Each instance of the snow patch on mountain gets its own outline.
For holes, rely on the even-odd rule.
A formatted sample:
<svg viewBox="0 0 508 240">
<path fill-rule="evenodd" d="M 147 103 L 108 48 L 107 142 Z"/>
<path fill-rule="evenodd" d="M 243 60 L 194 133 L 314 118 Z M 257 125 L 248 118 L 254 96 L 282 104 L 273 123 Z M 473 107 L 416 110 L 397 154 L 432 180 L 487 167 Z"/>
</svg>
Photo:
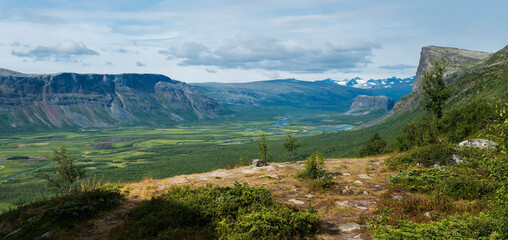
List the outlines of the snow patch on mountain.
<svg viewBox="0 0 508 240">
<path fill-rule="evenodd" d="M 397 78 L 396 76 L 384 79 L 371 79 L 367 80 L 357 77 L 351 79 L 337 80 L 333 80 L 329 78 L 324 80 L 320 80 L 319 82 L 327 82 L 336 84 L 344 86 L 359 88 L 366 89 L 379 89 L 407 87 L 412 87 L 415 79 L 415 76 L 407 78 Z"/>
</svg>

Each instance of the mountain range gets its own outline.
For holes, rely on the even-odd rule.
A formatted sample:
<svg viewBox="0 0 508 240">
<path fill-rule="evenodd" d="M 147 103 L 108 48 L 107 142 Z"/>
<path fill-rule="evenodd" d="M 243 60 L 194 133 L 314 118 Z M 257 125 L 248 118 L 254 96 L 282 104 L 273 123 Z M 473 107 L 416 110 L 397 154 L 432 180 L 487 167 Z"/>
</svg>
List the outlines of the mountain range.
<svg viewBox="0 0 508 240">
<path fill-rule="evenodd" d="M 85 74 L 69 73 L 47 74 L 25 74 L 0 68 L 0 125 L 2 129 L 45 129 L 71 127 L 104 127 L 122 124 L 161 124 L 214 117 L 232 113 L 212 99 L 207 97 L 185 83 L 173 80 L 163 75 L 151 74 Z"/>
<path fill-rule="evenodd" d="M 281 79 L 279 80 L 274 80 L 240 83 L 199 83 L 191 84 L 199 91 L 211 98 L 214 99 L 228 107 L 243 107 L 248 106 L 264 108 L 269 107 L 287 107 L 305 109 L 326 109 L 341 112 L 346 111 L 354 100 L 357 95 L 375 95 L 375 93 L 367 89 L 363 89 L 353 88 L 325 82 L 316 82 L 304 81 L 293 79 Z"/>
<path fill-rule="evenodd" d="M 407 88 L 411 89 L 416 76 L 411 77 L 407 78 L 398 78 L 394 76 L 389 78 L 383 79 L 375 79 L 365 80 L 360 77 L 356 77 L 351 79 L 337 80 L 333 80 L 329 78 L 327 79 L 315 81 L 318 82 L 327 82 L 337 84 L 344 86 L 359 88 L 366 89 L 383 89 L 390 88 L 407 89 Z"/>
</svg>

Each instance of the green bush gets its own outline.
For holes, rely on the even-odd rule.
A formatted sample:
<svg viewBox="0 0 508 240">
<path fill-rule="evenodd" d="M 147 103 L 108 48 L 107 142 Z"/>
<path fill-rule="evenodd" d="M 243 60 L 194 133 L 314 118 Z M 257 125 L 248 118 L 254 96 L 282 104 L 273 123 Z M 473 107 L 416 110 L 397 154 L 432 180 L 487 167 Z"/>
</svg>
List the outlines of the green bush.
<svg viewBox="0 0 508 240">
<path fill-rule="evenodd" d="M 409 151 L 408 152 L 398 156 L 392 157 L 386 160 L 387 167 L 392 170 L 398 169 L 400 168 L 404 169 L 412 165 L 418 164 L 429 167 L 435 164 L 445 166 L 450 164 L 452 154 L 457 152 L 451 144 L 442 143 L 440 144 L 434 144 L 416 148 Z"/>
<path fill-rule="evenodd" d="M 298 177 L 311 180 L 314 186 L 318 188 L 328 188 L 332 187 L 333 183 L 331 174 L 327 172 L 324 168 L 324 162 L 325 158 L 317 151 L 305 160 L 304 165 L 304 169 L 298 173 Z"/>
<path fill-rule="evenodd" d="M 269 191 L 261 187 L 250 187 L 246 184 L 235 183 L 233 187 L 204 187 L 193 189 L 186 187 L 172 187 L 168 193 L 155 197 L 148 201 L 144 201 L 140 206 L 129 211 L 123 223 L 112 230 L 110 237 L 114 239 L 246 239 L 294 239 L 300 237 L 311 236 L 317 232 L 320 225 L 320 217 L 309 211 L 301 210 L 274 202 Z"/>
<path fill-rule="evenodd" d="M 428 117 L 425 117 L 418 120 L 408 123 L 403 126 L 400 134 L 396 137 L 394 145 L 397 150 L 402 151 L 406 151 L 415 147 L 420 147 L 431 144 L 435 144 L 439 142 L 438 136 L 435 130 L 432 119 Z"/>
<path fill-rule="evenodd" d="M 400 221 L 427 222 L 451 215 L 475 212 L 477 212 L 488 209 L 489 204 L 485 201 L 479 201 L 458 203 L 449 198 L 444 198 L 440 196 L 421 196 L 417 197 L 413 196 L 409 196 L 401 200 L 394 200 L 390 194 L 386 193 L 381 196 L 374 212 L 375 216 L 363 218 L 363 221 L 378 228 L 389 225 L 392 226 L 396 225 Z M 429 215 L 425 215 L 428 211 Z"/>
<path fill-rule="evenodd" d="M 32 239 L 40 236 L 46 232 L 51 231 L 53 234 L 63 230 L 68 230 L 104 212 L 110 211 L 119 207 L 123 197 L 117 187 L 109 185 L 92 190 L 80 193 L 75 193 L 60 197 L 56 197 L 50 200 L 30 204 L 0 215 L 0 219 L 6 219 L 10 225 L 15 226 L 10 230 L 22 229 L 15 234 L 11 235 L 9 239 Z M 33 217 L 31 222 L 26 220 Z"/>
<path fill-rule="evenodd" d="M 446 111 L 439 122 L 440 130 L 449 141 L 455 143 L 460 142 L 486 128 L 491 119 L 495 114 L 494 109 L 488 104 L 486 100 L 480 99 L 472 102 L 463 106 Z"/>
<path fill-rule="evenodd" d="M 388 180 L 391 188 L 397 190 L 403 190 L 420 193 L 431 193 L 440 196 L 446 196 L 458 199 L 479 199 L 495 192 L 498 186 L 496 183 L 483 178 L 475 173 L 473 169 L 453 169 L 453 171 L 442 168 L 434 168 L 430 169 L 409 169 L 392 176 Z"/>
<path fill-rule="evenodd" d="M 502 231 L 500 227 L 500 221 L 489 214 L 480 213 L 479 215 L 475 216 L 467 214 L 460 216 L 454 216 L 442 219 L 438 221 L 426 223 L 416 223 L 409 221 L 401 221 L 396 225 L 390 228 L 386 227 L 378 227 L 374 224 L 371 228 L 372 236 L 376 239 L 388 239 L 392 240 L 399 239 L 413 239 L 417 240 L 428 239 L 506 239 L 507 233 Z"/>
</svg>

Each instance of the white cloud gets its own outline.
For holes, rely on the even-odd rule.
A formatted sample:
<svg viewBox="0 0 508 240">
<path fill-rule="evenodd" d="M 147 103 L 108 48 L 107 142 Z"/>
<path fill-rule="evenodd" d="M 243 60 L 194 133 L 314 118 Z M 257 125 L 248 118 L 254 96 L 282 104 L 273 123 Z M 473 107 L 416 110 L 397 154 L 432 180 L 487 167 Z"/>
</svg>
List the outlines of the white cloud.
<svg viewBox="0 0 508 240">
<path fill-rule="evenodd" d="M 372 49 L 380 46 L 376 44 L 361 44 L 348 46 L 344 46 L 335 42 L 315 43 L 311 41 L 306 41 L 284 40 L 268 37 L 251 36 L 242 38 L 231 39 L 227 41 L 215 48 L 208 47 L 203 44 L 195 42 L 188 42 L 178 46 L 174 46 L 166 50 L 160 50 L 159 53 L 167 56 L 169 60 L 176 59 L 181 60 L 179 64 L 183 66 L 214 66 L 219 68 L 228 69 L 240 68 L 241 69 L 259 69 L 284 71 L 298 73 L 322 73 L 335 70 L 345 70 L 350 71 L 353 69 L 364 66 L 369 62 L 372 55 Z"/>
<path fill-rule="evenodd" d="M 40 45 L 28 51 L 24 52 L 12 51 L 12 55 L 20 57 L 25 57 L 32 58 L 36 60 L 46 60 L 67 61 L 76 60 L 72 58 L 87 55 L 100 55 L 95 51 L 90 49 L 82 42 L 76 42 L 72 40 L 65 40 L 53 46 L 42 46 Z"/>
</svg>

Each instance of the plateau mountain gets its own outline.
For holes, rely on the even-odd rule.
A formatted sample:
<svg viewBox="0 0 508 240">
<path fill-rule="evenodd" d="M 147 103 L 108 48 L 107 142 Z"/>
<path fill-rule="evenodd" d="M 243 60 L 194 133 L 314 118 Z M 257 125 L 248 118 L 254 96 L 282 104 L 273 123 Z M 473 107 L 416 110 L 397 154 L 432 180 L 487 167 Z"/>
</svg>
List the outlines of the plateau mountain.
<svg viewBox="0 0 508 240">
<path fill-rule="evenodd" d="M 420 88 L 423 73 L 429 69 L 435 61 L 446 59 L 447 63 L 444 81 L 454 90 L 452 97 L 449 102 L 448 107 L 455 104 L 466 103 L 474 99 L 481 98 L 491 101 L 494 98 L 508 98 L 507 84 L 508 72 L 508 45 L 495 53 L 490 53 L 445 47 L 428 46 L 422 48 L 420 60 L 413 89 L 411 93 L 396 102 L 394 108 L 390 111 L 389 116 L 418 109 L 421 107 L 422 91 Z"/>
<path fill-rule="evenodd" d="M 214 118 L 231 112 L 212 99 L 205 96 L 185 83 L 173 80 L 166 76 L 154 74 L 85 74 L 69 73 L 47 74 L 25 74 L 5 69 L 0 69 L 0 125 L 3 130 L 24 129 L 40 129 L 74 127 L 104 127 L 122 124 L 161 124 L 207 118 Z"/>
<path fill-rule="evenodd" d="M 381 111 L 385 113 L 385 114 L 392 109 L 394 105 L 394 101 L 392 99 L 385 96 L 372 96 L 360 95 L 356 97 L 349 110 L 346 114 L 351 115 L 365 115 L 370 113 L 374 111 Z"/>
</svg>

